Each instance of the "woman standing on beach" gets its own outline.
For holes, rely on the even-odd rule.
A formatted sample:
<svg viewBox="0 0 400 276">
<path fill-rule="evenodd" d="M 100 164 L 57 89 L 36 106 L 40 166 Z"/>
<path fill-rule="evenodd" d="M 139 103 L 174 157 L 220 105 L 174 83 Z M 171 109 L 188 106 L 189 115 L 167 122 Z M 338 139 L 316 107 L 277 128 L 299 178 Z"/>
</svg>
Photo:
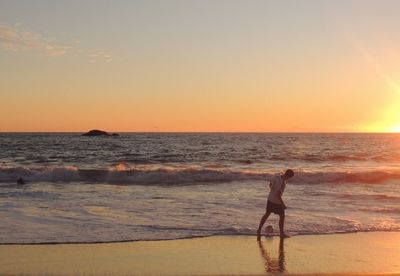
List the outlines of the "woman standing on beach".
<svg viewBox="0 0 400 276">
<path fill-rule="evenodd" d="M 285 189 L 286 185 L 286 180 L 287 180 L 294 176 L 293 170 L 289 169 L 283 174 L 276 174 L 270 182 L 270 191 L 267 202 L 266 211 L 262 218 L 261 218 L 257 232 L 257 240 L 259 241 L 261 238 L 261 231 L 263 226 L 271 213 L 279 214 L 279 219 L 280 237 L 285 238 L 289 236 L 284 233 L 284 228 L 285 212 L 286 206 L 282 199 L 282 195 Z"/>
</svg>

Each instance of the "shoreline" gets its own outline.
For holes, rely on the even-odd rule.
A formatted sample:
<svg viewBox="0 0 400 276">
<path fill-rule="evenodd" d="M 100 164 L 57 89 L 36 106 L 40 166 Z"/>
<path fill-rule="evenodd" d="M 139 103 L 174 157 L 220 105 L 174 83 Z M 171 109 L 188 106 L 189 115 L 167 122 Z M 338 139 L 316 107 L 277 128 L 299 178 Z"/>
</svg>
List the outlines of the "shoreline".
<svg viewBox="0 0 400 276">
<path fill-rule="evenodd" d="M 389 275 L 400 274 L 400 247 L 400 232 L 358 232 L 352 233 L 313 235 L 300 235 L 282 240 L 275 236 L 271 237 L 262 237 L 261 243 L 256 241 L 256 236 L 237 235 L 212 236 L 196 238 L 186 238 L 173 240 L 116 242 L 108 243 L 42 244 L 36 244 L 0 245 L 0 275 L 64 275 L 68 274 L 95 275 L 245 275 L 259 275 L 272 272 L 284 272 L 290 274 L 385 274 Z"/>
<path fill-rule="evenodd" d="M 234 237 L 255 237 L 256 233 L 253 234 L 215 234 L 195 236 L 187 237 L 175 238 L 167 239 L 169 238 L 161 239 L 149 239 L 137 240 L 133 239 L 121 240 L 99 241 L 86 241 L 54 242 L 33 242 L 21 243 L 17 242 L 3 243 L 0 242 L 0 246 L 5 245 L 70 245 L 89 244 L 103 244 L 124 243 L 147 242 L 168 241 L 183 240 L 198 239 L 214 237 L 223 237 L 227 236 Z M 400 233 L 400 230 L 386 230 L 388 231 L 380 230 L 373 231 L 363 230 L 357 230 L 359 231 L 345 232 L 319 233 L 289 233 L 289 237 L 314 236 L 337 235 L 342 235 L 362 233 Z M 263 237 L 268 238 L 279 238 L 279 233 L 272 233 L 274 234 L 263 235 Z"/>
<path fill-rule="evenodd" d="M 106 244 L 125 243 L 148 242 L 169 241 L 182 240 L 199 239 L 213 237 L 224 237 L 228 236 L 247 237 L 255 237 L 257 233 L 251 234 L 231 233 L 233 234 L 216 234 L 193 236 L 188 237 L 157 239 L 143 239 L 139 240 L 133 239 L 120 240 L 98 241 L 84 241 L 50 242 L 33 242 L 21 243 L 17 242 L 3 243 L 0 242 L 0 246 L 11 245 L 76 245 L 83 244 L 81 245 L 100 244 Z M 356 230 L 358 231 L 346 232 L 318 233 L 292 233 L 288 232 L 290 238 L 296 237 L 307 236 L 314 236 L 337 235 L 341 235 L 361 233 L 399 233 L 400 235 L 400 230 L 362 230 Z M 272 233 L 274 234 L 263 235 L 264 238 L 279 238 L 279 233 Z"/>
</svg>

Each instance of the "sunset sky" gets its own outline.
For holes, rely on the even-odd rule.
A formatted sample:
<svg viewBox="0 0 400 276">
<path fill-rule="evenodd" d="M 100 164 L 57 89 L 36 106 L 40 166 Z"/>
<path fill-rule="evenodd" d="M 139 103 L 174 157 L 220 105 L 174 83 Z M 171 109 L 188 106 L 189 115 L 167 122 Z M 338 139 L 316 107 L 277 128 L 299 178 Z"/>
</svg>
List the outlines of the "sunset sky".
<svg viewBox="0 0 400 276">
<path fill-rule="evenodd" d="M 0 131 L 86 131 L 93 128 L 115 131 L 314 131 L 400 131 L 400 1 L 368 0 L 320 1 L 232 1 L 165 1 L 32 1 L 0 0 Z"/>
</svg>

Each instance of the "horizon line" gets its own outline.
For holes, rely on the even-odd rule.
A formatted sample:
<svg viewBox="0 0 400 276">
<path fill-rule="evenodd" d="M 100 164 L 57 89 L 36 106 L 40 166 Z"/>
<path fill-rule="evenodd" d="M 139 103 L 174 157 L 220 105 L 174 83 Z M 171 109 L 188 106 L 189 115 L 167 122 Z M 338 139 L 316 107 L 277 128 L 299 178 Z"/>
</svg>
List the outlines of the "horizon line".
<svg viewBox="0 0 400 276">
<path fill-rule="evenodd" d="M 260 134 L 265 133 L 276 134 L 280 133 L 287 134 L 400 134 L 400 132 L 392 131 L 333 131 L 105 131 L 111 133 L 155 133 L 153 134 L 162 133 L 179 133 L 183 134 L 188 133 L 200 133 L 198 134 L 205 133 L 217 133 L 215 134 L 222 133 L 220 134 L 227 133 L 242 133 L 255 134 L 259 133 Z M 0 131 L 0 135 L 2 133 L 86 133 L 89 131 Z"/>
</svg>

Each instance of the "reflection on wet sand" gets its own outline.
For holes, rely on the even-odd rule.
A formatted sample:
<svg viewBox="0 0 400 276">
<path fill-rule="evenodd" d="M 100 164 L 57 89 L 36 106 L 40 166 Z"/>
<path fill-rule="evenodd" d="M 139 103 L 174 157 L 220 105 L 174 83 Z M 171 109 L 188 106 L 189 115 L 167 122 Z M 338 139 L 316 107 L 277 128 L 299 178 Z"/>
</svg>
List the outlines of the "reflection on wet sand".
<svg viewBox="0 0 400 276">
<path fill-rule="evenodd" d="M 284 272 L 286 271 L 285 264 L 284 240 L 285 239 L 281 238 L 279 244 L 279 255 L 278 259 L 274 258 L 271 258 L 267 251 L 266 251 L 262 242 L 258 241 L 259 246 L 261 254 L 262 257 L 264 262 L 265 272 L 269 273 L 274 272 Z"/>
</svg>

